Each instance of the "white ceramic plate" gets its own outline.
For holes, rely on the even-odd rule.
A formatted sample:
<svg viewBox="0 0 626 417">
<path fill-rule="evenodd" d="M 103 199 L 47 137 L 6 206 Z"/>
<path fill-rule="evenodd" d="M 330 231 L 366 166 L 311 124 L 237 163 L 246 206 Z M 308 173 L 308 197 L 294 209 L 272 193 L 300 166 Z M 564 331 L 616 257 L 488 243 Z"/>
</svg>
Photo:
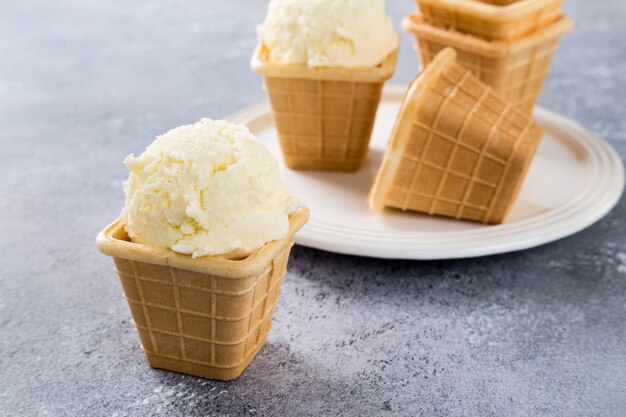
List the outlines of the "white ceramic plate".
<svg viewBox="0 0 626 417">
<path fill-rule="evenodd" d="M 624 189 L 624 168 L 619 157 L 609 144 L 574 122 L 545 109 L 537 108 L 535 116 L 546 132 L 519 196 L 505 224 L 494 226 L 392 210 L 377 215 L 368 209 L 366 198 L 385 150 L 406 86 L 390 85 L 385 88 L 373 135 L 368 159 L 359 172 L 351 174 L 289 170 L 282 162 L 278 141 L 268 105 L 258 104 L 243 110 L 230 117 L 231 121 L 247 124 L 253 133 L 262 140 L 279 161 L 282 173 L 291 191 L 311 208 L 311 220 L 296 236 L 297 244 L 340 253 L 381 258 L 418 259 L 422 260 L 473 257 L 514 251 L 541 245 L 575 233 L 599 220 L 617 203 Z"/>
</svg>

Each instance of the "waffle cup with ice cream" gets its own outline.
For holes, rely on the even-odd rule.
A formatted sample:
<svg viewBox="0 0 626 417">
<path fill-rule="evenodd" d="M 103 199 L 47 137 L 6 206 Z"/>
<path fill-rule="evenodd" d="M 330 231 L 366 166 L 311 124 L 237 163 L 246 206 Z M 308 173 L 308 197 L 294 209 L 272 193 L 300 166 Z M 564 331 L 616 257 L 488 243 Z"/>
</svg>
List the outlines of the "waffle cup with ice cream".
<svg viewBox="0 0 626 417">
<path fill-rule="evenodd" d="M 125 185 L 126 201 L 122 216 L 99 234 L 97 244 L 103 253 L 112 256 L 144 350 L 151 366 L 213 379 L 230 380 L 239 376 L 265 343 L 295 234 L 308 220 L 308 210 L 291 197 L 279 174 L 277 163 L 261 143 L 244 126 L 205 119 L 195 124 L 179 127 L 159 137 L 139 157 L 129 156 L 125 162 L 131 172 Z"/>
<path fill-rule="evenodd" d="M 542 129 L 520 110 L 456 62 L 457 54 L 452 48 L 445 48 L 411 85 L 405 97 L 393 131 L 389 145 L 369 197 L 370 208 L 378 212 L 388 207 L 493 224 L 503 223 L 518 194 L 543 133 Z"/>
<path fill-rule="evenodd" d="M 258 29 L 259 43 L 251 62 L 252 69 L 263 77 L 278 134 L 285 163 L 289 168 L 340 171 L 355 171 L 360 167 L 367 154 L 372 130 L 384 82 L 393 75 L 396 64 L 399 38 L 390 19 L 385 13 L 384 0 L 271 0 L 266 19 Z"/>
</svg>

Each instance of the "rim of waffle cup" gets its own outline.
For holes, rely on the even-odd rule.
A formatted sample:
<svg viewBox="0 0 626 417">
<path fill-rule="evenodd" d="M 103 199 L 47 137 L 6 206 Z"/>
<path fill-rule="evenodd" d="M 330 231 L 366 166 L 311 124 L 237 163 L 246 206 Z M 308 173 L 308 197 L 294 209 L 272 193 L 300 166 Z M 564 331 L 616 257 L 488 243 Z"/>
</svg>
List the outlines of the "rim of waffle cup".
<svg viewBox="0 0 626 417">
<path fill-rule="evenodd" d="M 573 27 L 573 22 L 569 17 L 562 15 L 553 23 L 528 36 L 513 41 L 499 40 L 490 41 L 476 36 L 433 26 L 425 22 L 421 14 L 416 12 L 403 19 L 402 27 L 405 31 L 414 35 L 421 39 L 439 41 L 451 47 L 458 46 L 477 54 L 484 56 L 496 58 L 505 57 L 516 54 L 522 51 L 533 48 L 549 40 L 557 38 L 570 31 Z"/>
<path fill-rule="evenodd" d="M 456 10 L 462 13 L 474 16 L 478 18 L 482 18 L 497 22 L 508 22 L 523 17 L 528 14 L 540 10 L 546 6 L 546 0 L 522 0 L 506 5 L 501 5 L 489 3 L 478 0 L 419 0 L 420 3 L 439 6 L 447 6 Z"/>
<path fill-rule="evenodd" d="M 208 256 L 193 258 L 189 255 L 179 254 L 167 248 L 157 247 L 130 241 L 123 224 L 119 218 L 109 225 L 98 234 L 96 241 L 98 247 L 101 252 L 112 257 L 177 268 L 200 273 L 234 279 L 245 278 L 263 273 L 269 264 L 286 246 L 291 244 L 295 233 L 309 220 L 309 211 L 307 207 L 302 206 L 289 217 L 289 232 L 283 239 L 269 242 L 242 259 L 228 259 L 218 256 Z"/>
<path fill-rule="evenodd" d="M 390 52 L 381 63 L 372 67 L 345 67 L 341 66 L 333 67 L 312 67 L 305 64 L 291 64 L 271 62 L 268 60 L 269 50 L 265 47 L 259 44 L 254 53 L 250 65 L 253 71 L 265 77 L 288 78 L 315 80 L 342 81 L 365 82 L 382 82 L 392 77 L 394 73 L 398 57 L 399 47 Z"/>
</svg>

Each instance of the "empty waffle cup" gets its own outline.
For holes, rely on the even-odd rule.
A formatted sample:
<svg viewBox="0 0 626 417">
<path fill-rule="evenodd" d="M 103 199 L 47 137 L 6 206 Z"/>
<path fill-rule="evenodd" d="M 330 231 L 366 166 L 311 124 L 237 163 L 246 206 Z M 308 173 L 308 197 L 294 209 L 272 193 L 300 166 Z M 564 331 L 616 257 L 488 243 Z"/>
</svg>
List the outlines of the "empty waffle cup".
<svg viewBox="0 0 626 417">
<path fill-rule="evenodd" d="M 264 345 L 268 333 L 295 234 L 308 220 L 308 209 L 302 208 L 290 217 L 290 231 L 283 240 L 270 242 L 242 260 L 231 260 L 218 257 L 203 257 L 195 259 L 166 249 L 131 242 L 120 220 L 114 222 L 98 235 L 97 244 L 102 252 L 113 257 L 116 269 L 148 362 L 153 367 L 219 380 L 230 380 L 238 377 Z"/>
<path fill-rule="evenodd" d="M 456 63 L 456 52 L 450 47 L 441 52 L 411 85 L 405 97 L 392 134 L 390 142 L 369 197 L 370 208 L 378 212 L 388 207 L 499 225 L 504 221 L 515 200 L 543 133 L 542 129 L 526 115 L 478 79 L 469 71 Z"/>
<path fill-rule="evenodd" d="M 392 53 L 377 67 L 312 67 L 305 65 L 272 63 L 267 60 L 263 48 L 258 47 L 250 64 L 253 70 L 263 76 L 281 146 L 284 161 L 289 168 L 308 170 L 357 171 L 367 154 L 372 130 L 384 82 L 393 75 L 397 59 L 397 50 Z"/>
<path fill-rule="evenodd" d="M 418 0 L 418 4 L 425 22 L 440 27 L 470 34 L 489 40 L 515 40 L 532 34 L 556 21 L 561 15 L 562 0 Z"/>
<path fill-rule="evenodd" d="M 550 69 L 553 55 L 558 48 L 560 37 L 571 29 L 573 24 L 569 18 L 561 17 L 555 22 L 532 35 L 512 42 L 488 41 L 477 37 L 443 29 L 424 23 L 420 14 L 413 14 L 403 20 L 403 28 L 415 36 L 422 66 L 427 66 L 442 49 L 452 47 L 458 52 L 457 61 L 464 67 L 470 70 L 484 82 L 492 87 L 528 114 L 532 111 L 542 91 L 544 81 Z"/>
</svg>

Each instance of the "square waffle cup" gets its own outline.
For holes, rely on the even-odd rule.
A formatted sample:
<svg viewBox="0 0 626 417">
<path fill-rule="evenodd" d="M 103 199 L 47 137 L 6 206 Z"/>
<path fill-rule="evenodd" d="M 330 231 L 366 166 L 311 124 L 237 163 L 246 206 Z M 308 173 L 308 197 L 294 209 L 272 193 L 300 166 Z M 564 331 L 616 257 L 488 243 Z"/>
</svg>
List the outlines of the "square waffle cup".
<svg viewBox="0 0 626 417">
<path fill-rule="evenodd" d="M 232 380 L 240 375 L 264 345 L 268 333 L 295 234 L 308 220 L 308 209 L 302 208 L 290 217 L 290 232 L 283 240 L 271 242 L 241 260 L 232 260 L 219 257 L 203 257 L 195 259 L 166 249 L 131 242 L 120 220 L 115 221 L 98 235 L 97 244 L 100 250 L 113 258 L 143 349 L 152 367 L 218 380 Z"/>
<path fill-rule="evenodd" d="M 457 50 L 459 64 L 470 70 L 483 81 L 527 113 L 531 113 L 542 91 L 544 81 L 550 69 L 553 55 L 558 48 L 560 37 L 574 26 L 568 17 L 562 17 L 549 26 L 527 37 L 513 42 L 489 41 L 472 36 L 435 27 L 423 22 L 421 15 L 415 14 L 404 19 L 403 24 L 404 29 L 415 36 L 422 66 L 427 66 L 442 49 L 452 47 Z"/>
<path fill-rule="evenodd" d="M 306 170 L 357 171 L 368 153 L 370 138 L 384 82 L 393 75 L 397 59 L 397 50 L 390 54 L 379 66 L 363 68 L 331 67 L 312 67 L 305 65 L 268 63 L 263 47 L 258 47 L 250 64 L 253 70 L 263 76 L 265 89 L 268 95 L 285 162 L 288 168 Z"/>
<path fill-rule="evenodd" d="M 498 225 L 503 222 L 514 202 L 543 133 L 542 129 L 524 114 L 479 80 L 469 71 L 456 63 L 456 51 L 446 47 L 411 85 L 405 97 L 393 131 L 389 145 L 369 196 L 370 207 L 377 212 L 389 207 Z"/>
<path fill-rule="evenodd" d="M 501 0 L 418 0 L 418 6 L 426 23 L 449 30 L 454 30 L 473 35 L 488 40 L 513 40 L 525 37 L 551 24 L 560 17 L 563 0 L 525 0 L 521 1 Z"/>
</svg>

